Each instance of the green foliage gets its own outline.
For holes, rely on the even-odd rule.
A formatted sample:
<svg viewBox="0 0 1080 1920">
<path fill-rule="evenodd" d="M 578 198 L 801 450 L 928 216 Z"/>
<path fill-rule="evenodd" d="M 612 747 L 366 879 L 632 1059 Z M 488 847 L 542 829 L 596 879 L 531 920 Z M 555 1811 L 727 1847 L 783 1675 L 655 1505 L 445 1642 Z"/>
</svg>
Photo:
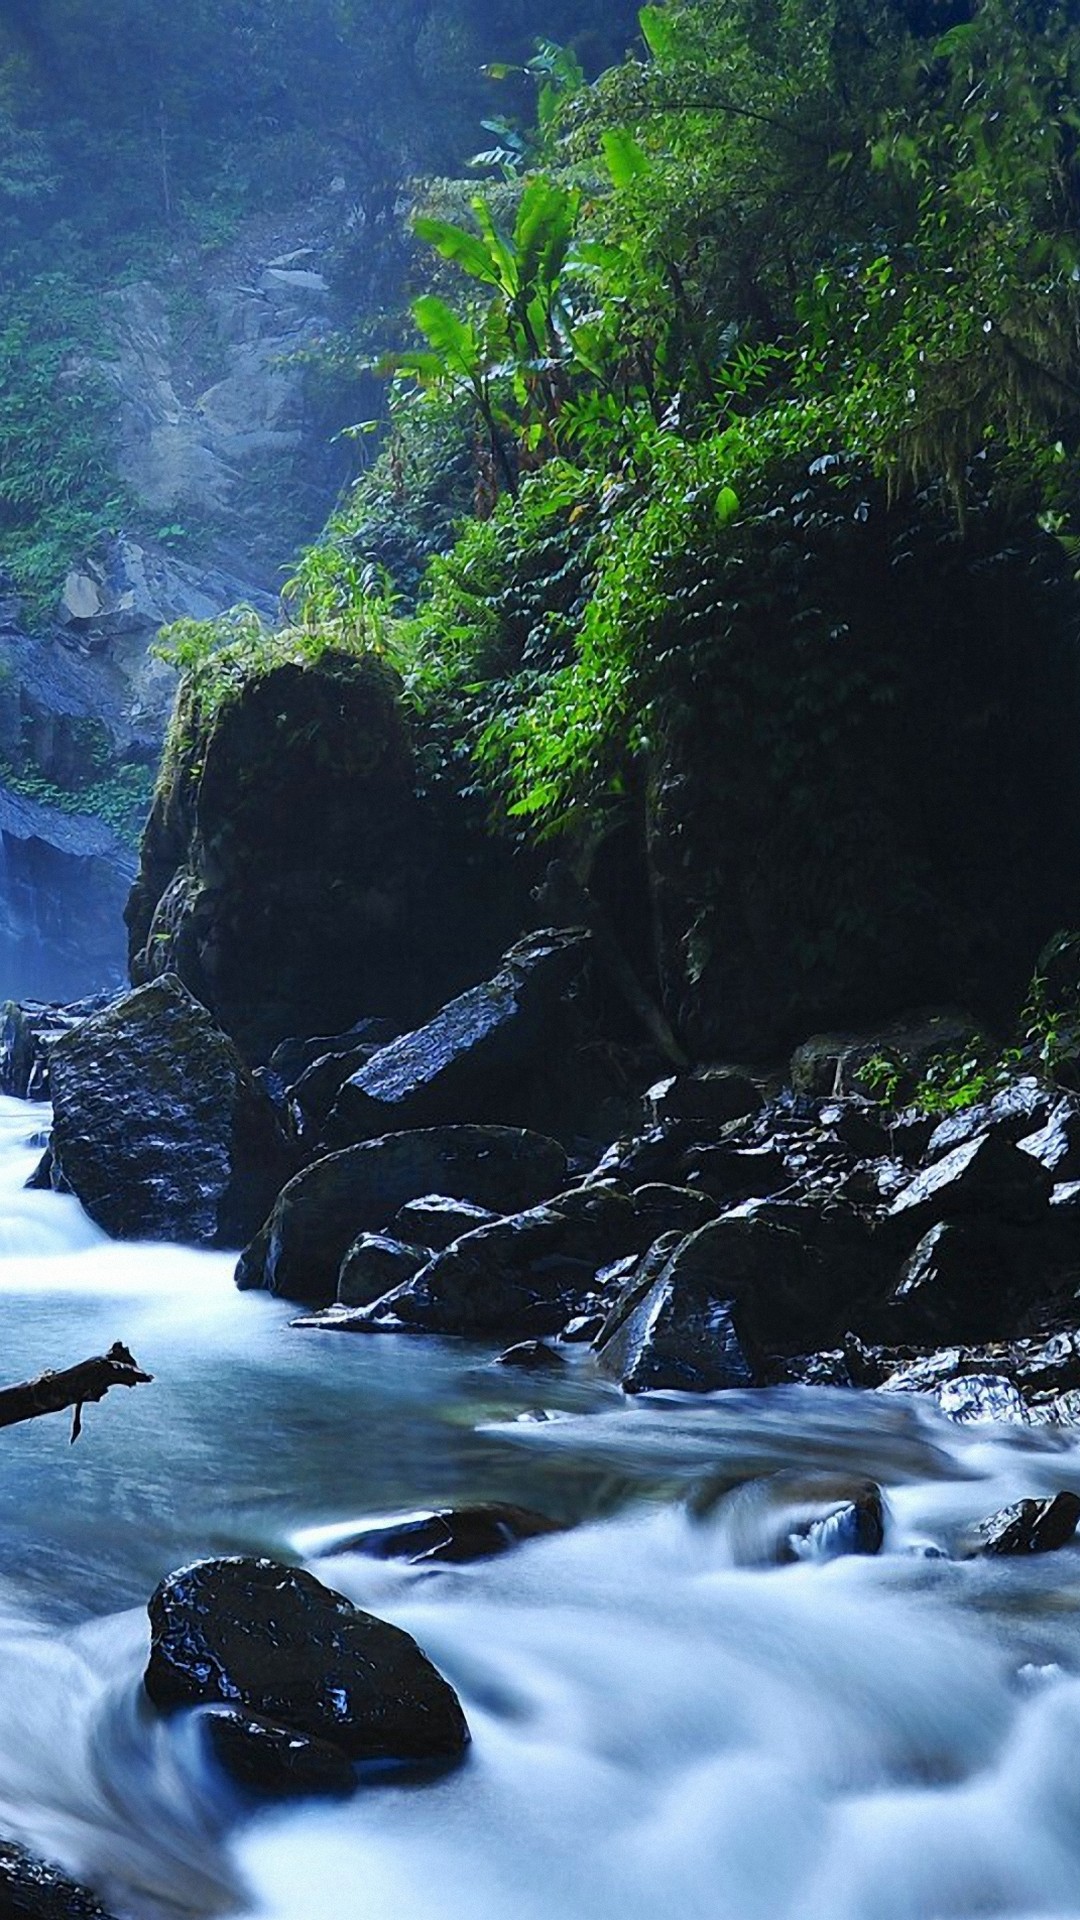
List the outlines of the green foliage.
<svg viewBox="0 0 1080 1920">
<path fill-rule="evenodd" d="M 121 762 L 106 775 L 88 780 L 74 787 L 63 787 L 37 772 L 0 758 L 0 779 L 5 789 L 45 806 L 73 815 L 90 815 L 104 821 L 128 846 L 137 847 L 149 807 L 154 785 L 154 771 L 144 762 Z"/>
<path fill-rule="evenodd" d="M 98 337 L 95 303 L 58 275 L 38 281 L 33 294 L 0 294 L 0 562 L 27 599 L 31 616 L 44 614 L 72 561 L 104 532 L 115 530 L 127 503 L 110 467 L 111 407 L 105 383 L 86 360 Z"/>
</svg>

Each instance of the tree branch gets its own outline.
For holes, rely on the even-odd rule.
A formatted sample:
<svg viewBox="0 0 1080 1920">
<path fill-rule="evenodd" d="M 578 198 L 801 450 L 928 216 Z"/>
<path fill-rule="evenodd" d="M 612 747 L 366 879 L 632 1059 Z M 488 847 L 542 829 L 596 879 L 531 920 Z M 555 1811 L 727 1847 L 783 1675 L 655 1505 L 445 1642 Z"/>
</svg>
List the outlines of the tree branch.
<svg viewBox="0 0 1080 1920">
<path fill-rule="evenodd" d="M 0 1428 L 73 1407 L 74 1411 L 71 1439 L 73 1444 L 81 1430 L 83 1404 L 101 1401 L 110 1389 L 117 1386 L 132 1387 L 152 1381 L 153 1376 L 141 1370 L 128 1349 L 117 1341 L 105 1355 L 90 1358 L 61 1371 L 47 1371 L 36 1379 L 0 1390 Z"/>
</svg>

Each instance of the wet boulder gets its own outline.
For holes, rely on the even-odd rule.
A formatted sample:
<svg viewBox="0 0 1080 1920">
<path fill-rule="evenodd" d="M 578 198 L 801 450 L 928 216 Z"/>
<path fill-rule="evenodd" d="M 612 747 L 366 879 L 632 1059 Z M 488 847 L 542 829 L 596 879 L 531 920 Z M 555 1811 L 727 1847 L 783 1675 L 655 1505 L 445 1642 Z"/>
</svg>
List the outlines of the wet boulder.
<svg viewBox="0 0 1080 1920">
<path fill-rule="evenodd" d="M 597 1351 L 597 1369 L 629 1393 L 657 1390 L 708 1392 L 758 1385 L 760 1375 L 744 1349 L 734 1318 L 734 1302 L 722 1298 L 703 1276 L 680 1274 L 673 1257 L 655 1282 L 606 1338 L 601 1335 Z"/>
<path fill-rule="evenodd" d="M 393 1134 L 323 1157 L 301 1172 L 279 1193 L 268 1219 L 239 1262 L 236 1278 L 240 1288 L 262 1287 L 287 1299 L 325 1305 L 335 1300 L 341 1261 L 359 1234 L 382 1232 L 406 1202 L 436 1192 L 506 1213 L 533 1206 L 559 1190 L 567 1175 L 565 1150 L 547 1137 L 522 1130 L 460 1125 Z"/>
<path fill-rule="evenodd" d="M 0 1913 L 12 1920 L 109 1920 L 109 1916 L 90 1891 L 77 1884 L 59 1869 L 37 1858 L 16 1842 L 1 1840 L 0 1845 Z"/>
<path fill-rule="evenodd" d="M 1055 1106 L 1055 1095 L 1045 1084 L 1031 1076 L 1022 1076 L 1000 1088 L 987 1100 L 969 1106 L 940 1120 L 931 1132 L 925 1149 L 927 1158 L 934 1160 L 973 1140 L 980 1134 L 993 1132 L 1012 1144 L 1045 1124 Z"/>
<path fill-rule="evenodd" d="M 693 1188 L 664 1183 L 649 1183 L 636 1188 L 632 1195 L 636 1215 L 642 1224 L 644 1244 L 651 1244 L 662 1234 L 674 1231 L 684 1234 L 691 1232 L 717 1215 L 717 1206 L 709 1196 Z"/>
<path fill-rule="evenodd" d="M 50 1053 L 50 1080 L 54 1117 L 51 1145 L 52 1187 L 75 1194 L 98 1225 L 115 1238 L 181 1241 L 190 1245 L 241 1246 L 266 1215 L 280 1187 L 295 1169 L 295 1152 L 281 1131 L 272 1104 L 256 1086 L 235 1047 L 175 977 L 166 975 L 82 1022 L 56 1042 Z"/>
<path fill-rule="evenodd" d="M 773 1200 L 747 1203 L 724 1214 L 689 1238 L 678 1255 L 682 1269 L 716 1273 L 727 1296 L 738 1301 L 740 1323 L 752 1341 L 771 1352 L 827 1345 L 840 1336 L 867 1284 L 873 1258 L 868 1231 L 860 1217 L 845 1204 Z"/>
<path fill-rule="evenodd" d="M 150 1601 L 151 1651 L 143 1682 L 154 1706 L 166 1713 L 189 1706 L 219 1705 L 335 1747 L 351 1762 L 380 1761 L 447 1764 L 462 1757 L 470 1735 L 456 1694 L 405 1632 L 362 1611 L 305 1572 L 265 1559 L 237 1557 L 201 1561 L 167 1576 Z"/>
<path fill-rule="evenodd" d="M 1062 1491 L 1052 1498 L 1023 1500 L 1003 1509 L 978 1525 L 968 1536 L 965 1546 L 968 1555 L 991 1556 L 1022 1556 L 1058 1550 L 1073 1541 L 1080 1516 L 1080 1496 L 1070 1491 Z"/>
<path fill-rule="evenodd" d="M 761 1090 L 745 1075 L 729 1069 L 703 1069 L 696 1072 L 673 1075 L 653 1085 L 644 1096 L 645 1112 L 650 1125 L 659 1125 L 671 1120 L 681 1120 L 718 1126 L 755 1114 L 763 1104 Z"/>
<path fill-rule="evenodd" d="M 936 1400 L 940 1410 L 959 1425 L 978 1425 L 990 1423 L 1028 1424 L 1029 1412 L 1016 1384 L 1006 1373 L 994 1369 L 993 1362 L 955 1347 L 899 1364 L 879 1386 L 878 1392 L 918 1392 Z"/>
<path fill-rule="evenodd" d="M 541 1063 L 545 1048 L 550 1047 L 559 1001 L 585 961 L 589 937 L 580 930 L 548 930 L 528 936 L 508 951 L 495 977 L 455 998 L 423 1026 L 391 1043 L 343 1083 L 327 1123 L 328 1138 L 334 1146 L 359 1141 L 392 1130 L 432 1126 L 455 1119 L 496 1121 L 522 1117 L 522 1077 Z"/>
<path fill-rule="evenodd" d="M 1056 1184 L 1066 1184 L 1080 1180 L 1080 1111 L 1074 1101 L 1062 1101 L 1055 1107 L 1044 1125 L 1018 1139 L 1019 1150 L 1031 1156 L 1049 1173 Z"/>
<path fill-rule="evenodd" d="M 689 1507 L 696 1519 L 713 1521 L 722 1531 L 734 1564 L 741 1566 L 783 1565 L 799 1561 L 824 1561 L 847 1556 L 874 1556 L 881 1552 L 885 1535 L 885 1504 L 881 1488 L 875 1481 L 810 1469 L 804 1472 L 782 1470 L 732 1486 L 724 1475 L 707 1477 L 695 1490 Z"/>
<path fill-rule="evenodd" d="M 717 1203 L 728 1206 L 748 1200 L 769 1198 L 791 1183 L 791 1174 L 783 1154 L 772 1143 L 761 1146 L 741 1148 L 726 1144 L 696 1146 L 689 1149 L 684 1160 L 687 1183 Z"/>
<path fill-rule="evenodd" d="M 500 1216 L 491 1209 L 463 1200 L 456 1200 L 448 1196 L 432 1194 L 405 1203 L 390 1223 L 392 1231 L 401 1239 L 434 1252 L 442 1251 L 465 1234 L 495 1222 Z"/>
<path fill-rule="evenodd" d="M 315 1738 L 249 1714 L 230 1709 L 209 1708 L 202 1714 L 201 1729 L 213 1759 L 242 1791 L 258 1798 L 345 1797 L 354 1792 L 358 1780 L 352 1763 L 342 1748 L 333 1741 Z"/>
<path fill-rule="evenodd" d="M 1025 1248 L 1002 1224 L 977 1217 L 940 1221 L 928 1230 L 905 1262 L 887 1300 L 887 1325 L 892 1336 L 899 1339 L 965 1341 L 1006 1336 L 1015 1310 L 1014 1290 L 1023 1268 Z"/>
<path fill-rule="evenodd" d="M 595 1185 L 563 1193 L 547 1203 L 469 1233 L 432 1258 L 413 1279 L 373 1304 L 366 1316 L 369 1329 L 471 1335 L 507 1332 L 539 1334 L 558 1332 L 580 1305 L 600 1270 L 610 1259 L 637 1246 L 639 1229 L 631 1199 L 613 1187 Z"/>
<path fill-rule="evenodd" d="M 341 1033 L 333 1034 L 291 1036 L 280 1042 L 271 1053 L 268 1063 L 268 1070 L 283 1092 L 294 1088 L 309 1069 L 327 1058 L 346 1058 L 353 1053 L 361 1051 L 368 1057 L 398 1036 L 393 1023 L 382 1018 L 364 1017 Z"/>
<path fill-rule="evenodd" d="M 994 1132 L 980 1134 L 956 1147 L 920 1172 L 901 1189 L 888 1209 L 889 1220 L 897 1229 L 927 1229 L 935 1222 L 975 1214 L 1029 1226 L 1048 1212 L 1054 1178 L 1036 1160 Z"/>
<path fill-rule="evenodd" d="M 353 1243 L 344 1256 L 339 1273 L 337 1292 L 337 1303 L 351 1306 L 366 1305 L 412 1278 L 428 1258 L 427 1251 L 406 1244 L 388 1235 L 362 1234 Z"/>
</svg>

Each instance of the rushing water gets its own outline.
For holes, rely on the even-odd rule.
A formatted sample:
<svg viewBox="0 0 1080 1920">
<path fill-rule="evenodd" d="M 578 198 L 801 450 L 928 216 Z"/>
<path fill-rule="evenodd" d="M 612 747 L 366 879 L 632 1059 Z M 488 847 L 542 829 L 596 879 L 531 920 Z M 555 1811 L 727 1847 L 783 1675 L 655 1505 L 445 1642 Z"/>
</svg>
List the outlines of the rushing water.
<svg viewBox="0 0 1080 1920">
<path fill-rule="evenodd" d="M 5 1378 L 15 1380 L 125 1340 L 156 1382 L 90 1409 L 77 1447 L 62 1415 L 0 1435 L 0 1827 L 96 1883 L 126 1920 L 237 1911 L 266 1920 L 859 1920 L 1080 1917 L 1080 1546 L 1027 1563 L 949 1559 L 962 1527 L 1012 1499 L 1080 1485 L 1080 1448 L 1046 1433 L 956 1427 L 918 1401 L 808 1390 L 625 1402 L 578 1371 L 539 1383 L 492 1366 L 493 1350 L 449 1342 L 319 1335 L 291 1330 L 287 1306 L 233 1289 L 228 1257 L 106 1241 L 70 1200 L 21 1190 L 36 1157 L 39 1111 L 0 1101 L 0 1256 Z M 412 1631 L 462 1695 L 475 1740 L 465 1767 L 431 1785 L 366 1785 L 351 1802 L 247 1816 L 207 1767 L 195 1716 L 162 1723 L 141 1698 L 146 1599 L 162 1572 L 200 1554 L 256 1549 L 305 1558 L 328 1584 Z M 333 1550 L 358 1518 L 485 1497 L 516 1500 L 577 1524 L 485 1564 L 421 1571 Z M 818 1471 L 877 1476 L 889 1495 L 886 1551 L 878 1558 L 769 1562 Z"/>
</svg>

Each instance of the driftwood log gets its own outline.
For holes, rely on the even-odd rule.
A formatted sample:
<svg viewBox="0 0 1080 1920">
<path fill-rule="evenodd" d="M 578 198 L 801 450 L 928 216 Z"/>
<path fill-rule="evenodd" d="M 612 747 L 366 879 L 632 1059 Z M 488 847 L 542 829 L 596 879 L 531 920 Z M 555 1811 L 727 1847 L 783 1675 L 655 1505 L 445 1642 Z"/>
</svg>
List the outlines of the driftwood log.
<svg viewBox="0 0 1080 1920">
<path fill-rule="evenodd" d="M 80 1436 L 83 1404 L 101 1401 L 110 1389 L 118 1386 L 131 1387 L 151 1382 L 153 1376 L 140 1369 L 129 1350 L 117 1341 L 105 1355 L 92 1357 L 63 1370 L 45 1372 L 36 1379 L 0 1390 L 0 1428 L 70 1408 L 74 1409 L 71 1437 L 72 1443 Z"/>
</svg>

